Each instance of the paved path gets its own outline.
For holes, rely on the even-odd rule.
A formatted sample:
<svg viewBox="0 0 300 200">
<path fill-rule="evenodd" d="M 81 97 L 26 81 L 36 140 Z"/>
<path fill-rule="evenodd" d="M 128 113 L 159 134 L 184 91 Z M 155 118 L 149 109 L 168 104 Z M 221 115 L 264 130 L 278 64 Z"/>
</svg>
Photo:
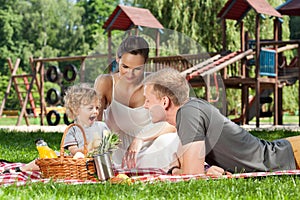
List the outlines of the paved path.
<svg viewBox="0 0 300 200">
<path fill-rule="evenodd" d="M 67 126 L 65 125 L 49 126 L 31 125 L 29 126 L 23 125 L 19 126 L 0 126 L 0 129 L 7 129 L 17 131 L 21 131 L 32 132 L 40 130 L 46 132 L 64 132 Z"/>
<path fill-rule="evenodd" d="M 28 131 L 28 132 L 32 131 L 36 131 L 41 130 L 45 132 L 64 132 L 64 131 L 67 126 L 65 125 L 49 126 L 31 125 L 29 126 L 23 125 L 19 126 L 0 126 L 0 129 L 6 129 L 20 131 Z M 282 130 L 282 129 L 294 131 L 299 131 L 300 133 L 300 128 L 297 124 L 293 124 L 281 125 L 275 126 L 271 124 L 261 124 L 259 128 L 256 128 L 255 124 L 251 124 L 249 125 L 244 125 L 240 127 L 242 127 L 249 131 L 254 130 Z"/>
</svg>

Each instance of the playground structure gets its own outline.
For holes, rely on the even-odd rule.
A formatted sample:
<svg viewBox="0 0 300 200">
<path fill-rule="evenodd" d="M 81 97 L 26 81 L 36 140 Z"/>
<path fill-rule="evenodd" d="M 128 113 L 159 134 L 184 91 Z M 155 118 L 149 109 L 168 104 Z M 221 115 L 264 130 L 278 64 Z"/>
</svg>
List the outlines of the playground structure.
<svg viewBox="0 0 300 200">
<path fill-rule="evenodd" d="M 282 87 L 294 84 L 299 78 L 300 68 L 300 62 L 299 58 L 300 52 L 300 40 L 286 41 L 281 41 L 281 21 L 280 23 L 281 14 L 264 0 L 259 0 L 255 1 L 249 0 L 229 0 L 217 16 L 222 20 L 223 36 L 223 52 L 228 52 L 226 45 L 226 20 L 236 20 L 240 27 L 240 40 L 241 46 L 239 51 L 222 54 L 218 53 L 202 62 L 186 67 L 174 66 L 184 74 L 194 87 L 204 86 L 206 89 L 206 100 L 210 101 L 210 80 L 216 79 L 216 71 L 221 73 L 225 88 L 242 89 L 241 96 L 242 107 L 241 116 L 233 121 L 242 124 L 248 124 L 250 119 L 256 116 L 256 126 L 259 127 L 260 123 L 260 117 L 269 117 L 274 116 L 274 125 L 282 125 Z M 260 39 L 260 19 L 263 14 L 274 17 L 274 37 L 265 41 Z M 256 22 L 255 39 L 250 40 L 244 28 L 243 19 L 250 9 L 254 9 L 256 13 Z M 294 49 L 297 49 L 297 55 L 289 64 L 282 62 L 279 67 L 279 61 L 284 59 L 283 52 Z M 300 10 L 299 6 L 300 2 L 296 1 L 289 1 L 278 9 L 285 10 L 285 14 L 290 14 L 285 7 L 289 7 L 291 14 L 300 14 L 299 12 L 295 12 L 296 8 L 291 6 L 290 3 L 297 7 L 298 11 Z M 261 109 L 263 103 L 272 103 L 271 92 L 274 96 L 274 111 L 263 112 Z M 249 88 L 255 88 L 255 96 L 249 100 Z M 255 76 L 250 77 L 249 67 L 255 67 Z M 166 58 L 164 65 L 174 67 L 168 64 L 168 58 Z M 233 75 L 228 73 L 233 71 L 238 73 Z M 300 100 L 300 87 L 298 91 Z"/>
<path fill-rule="evenodd" d="M 47 120 L 49 125 L 57 125 L 59 121 L 60 116 L 58 112 L 65 112 L 64 108 L 51 107 L 47 107 L 46 100 L 52 102 L 56 104 L 59 98 L 55 92 L 56 90 L 52 88 L 47 92 L 47 97 L 45 97 L 44 85 L 45 79 L 45 75 L 52 82 L 58 82 L 61 75 L 57 67 L 52 65 L 48 69 L 46 74 L 45 71 L 45 64 L 51 62 L 69 62 L 76 61 L 80 62 L 80 70 L 79 72 L 80 82 L 84 82 L 85 76 L 85 60 L 91 58 L 107 57 L 107 55 L 92 55 L 88 56 L 72 56 L 68 57 L 46 58 L 30 58 L 31 73 L 18 75 L 16 73 L 20 63 L 20 59 L 17 59 L 13 67 L 12 59 L 8 59 L 8 63 L 11 73 L 11 77 L 3 100 L 1 105 L 0 112 L 0 117 L 5 112 L 4 109 L 7 98 L 13 85 L 16 91 L 19 101 L 20 101 L 21 111 L 18 113 L 17 126 L 21 124 L 21 119 L 24 117 L 26 125 L 30 126 L 29 119 L 29 115 L 27 110 L 31 110 L 36 118 L 38 115 L 40 118 L 40 125 L 44 125 L 44 119 L 47 115 Z M 64 66 L 64 71 L 63 75 L 66 80 L 72 81 L 76 78 L 77 74 L 69 65 Z M 34 85 L 37 87 L 38 99 L 34 99 L 32 93 Z M 36 100 L 40 102 L 40 106 L 38 109 L 35 105 Z M 25 85 L 26 91 L 20 89 L 22 85 Z M 53 123 L 51 119 L 52 115 L 56 116 Z M 65 124 L 68 120 L 66 115 L 64 115 Z M 19 78 L 24 80 L 24 82 L 20 82 Z"/>
<path fill-rule="evenodd" d="M 218 15 L 222 22 L 223 30 L 223 49 L 221 53 L 213 53 L 208 58 L 206 54 L 167 56 L 163 57 L 159 55 L 159 39 L 160 31 L 164 27 L 145 9 L 141 9 L 124 6 L 118 6 L 104 25 L 105 30 L 108 34 L 109 42 L 108 49 L 108 63 L 110 64 L 112 60 L 111 45 L 111 30 L 135 30 L 136 35 L 143 26 L 157 29 L 156 42 L 156 57 L 149 58 L 146 67 L 146 71 L 153 72 L 165 67 L 177 68 L 187 79 L 193 87 L 205 87 L 205 99 L 213 103 L 214 101 L 211 94 L 210 81 L 214 82 L 217 87 L 220 83 L 217 74 L 221 74 L 222 82 L 226 88 L 232 88 L 241 90 L 241 116 L 233 120 L 240 124 L 248 124 L 253 117 L 256 117 L 256 126 L 259 127 L 260 123 L 260 117 L 269 117 L 274 116 L 274 125 L 278 125 L 282 124 L 282 88 L 293 84 L 300 78 L 300 59 L 298 59 L 300 54 L 300 40 L 281 41 L 281 34 L 280 9 L 284 10 L 284 14 L 291 14 L 285 8 L 288 3 L 280 7 L 277 11 L 264 0 L 259 0 L 255 1 L 251 0 L 229 0 L 222 9 Z M 43 88 L 44 78 L 44 63 L 55 61 L 59 62 L 64 61 L 80 60 L 80 81 L 84 82 L 85 60 L 88 56 L 77 56 L 73 57 L 47 58 L 31 59 L 30 61 L 33 72 L 32 76 L 34 80 L 29 85 L 27 94 L 23 103 L 21 112 L 18 119 L 17 126 L 23 116 L 27 120 L 26 105 L 30 97 L 32 86 L 36 82 L 40 96 L 40 113 L 41 125 L 43 125 L 43 119 L 47 112 Z M 241 45 L 240 50 L 232 52 L 227 50 L 226 39 L 226 20 L 237 20 L 240 27 L 240 41 Z M 260 40 L 260 20 L 262 14 L 274 17 L 274 37 L 268 40 Z M 244 30 L 243 18 L 251 8 L 256 12 L 256 30 L 255 39 L 249 39 L 247 34 Z M 283 62 L 284 58 L 283 52 L 297 48 L 298 55 L 288 64 Z M 272 111 L 262 112 L 261 108 L 264 103 L 274 103 L 274 108 Z M 152 19 L 149 21 L 141 20 L 141 13 L 146 13 Z M 249 98 L 249 88 L 255 88 L 255 97 Z M 250 77 L 249 67 L 254 67 L 255 75 Z M 3 110 L 3 101 L 0 113 L 0 117 Z M 12 72 L 12 81 L 16 75 Z M 270 98 L 270 94 L 273 94 L 274 99 Z M 223 104 L 227 100 L 223 97 Z M 300 98 L 300 85 L 299 87 L 299 100 Z M 224 107 L 222 113 L 226 114 Z"/>
</svg>

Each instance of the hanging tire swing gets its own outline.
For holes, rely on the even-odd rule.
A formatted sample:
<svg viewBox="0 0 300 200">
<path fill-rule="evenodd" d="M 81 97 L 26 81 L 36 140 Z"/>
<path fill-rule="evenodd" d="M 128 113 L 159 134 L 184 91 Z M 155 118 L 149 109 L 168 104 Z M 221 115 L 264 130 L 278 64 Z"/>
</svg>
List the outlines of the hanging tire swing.
<svg viewBox="0 0 300 200">
<path fill-rule="evenodd" d="M 66 81 L 71 82 L 75 81 L 77 74 L 77 70 L 76 66 L 72 65 L 74 64 L 71 64 L 67 65 L 64 67 L 63 76 Z"/>
<path fill-rule="evenodd" d="M 46 100 L 48 104 L 53 105 L 55 105 L 60 101 L 61 97 L 60 92 L 58 90 L 54 88 L 50 88 L 47 92 L 46 96 Z"/>
<path fill-rule="evenodd" d="M 47 71 L 46 73 L 46 77 L 48 81 L 55 83 L 59 83 L 61 80 L 62 75 L 61 74 L 60 69 L 56 66 L 50 66 Z"/>
<path fill-rule="evenodd" d="M 46 117 L 48 125 L 53 126 L 55 126 L 59 124 L 60 120 L 60 114 L 55 110 L 51 110 L 51 111 L 47 113 Z M 55 119 L 56 120 L 52 121 L 52 115 L 54 115 Z"/>
<path fill-rule="evenodd" d="M 69 119 L 66 113 L 64 113 L 63 120 L 64 118 L 64 123 L 67 125 L 69 125 L 75 121 L 69 121 Z"/>
</svg>

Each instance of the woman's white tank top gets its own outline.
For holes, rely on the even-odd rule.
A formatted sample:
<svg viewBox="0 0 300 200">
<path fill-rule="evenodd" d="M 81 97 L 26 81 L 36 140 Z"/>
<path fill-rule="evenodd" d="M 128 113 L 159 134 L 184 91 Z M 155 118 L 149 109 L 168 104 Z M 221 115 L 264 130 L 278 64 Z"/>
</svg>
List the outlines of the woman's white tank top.
<svg viewBox="0 0 300 200">
<path fill-rule="evenodd" d="M 113 84 L 112 89 L 112 97 L 111 104 L 104 111 L 104 120 L 109 128 L 111 130 L 115 132 L 119 133 L 121 141 L 123 142 L 119 145 L 119 149 L 113 153 L 113 160 L 116 165 L 122 164 L 121 163 L 124 155 L 128 147 L 132 142 L 134 137 L 141 131 L 143 127 L 151 123 L 149 111 L 143 107 L 131 108 L 115 100 L 114 95 L 115 83 L 113 75 L 112 77 Z"/>
</svg>

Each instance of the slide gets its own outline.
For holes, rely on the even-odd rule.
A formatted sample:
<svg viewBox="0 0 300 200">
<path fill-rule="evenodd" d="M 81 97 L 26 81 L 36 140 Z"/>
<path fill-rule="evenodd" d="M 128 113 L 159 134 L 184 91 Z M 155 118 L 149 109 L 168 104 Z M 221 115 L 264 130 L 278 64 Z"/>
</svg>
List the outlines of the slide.
<svg viewBox="0 0 300 200">
<path fill-rule="evenodd" d="M 240 51 L 232 52 L 224 56 L 222 56 L 219 54 L 196 65 L 182 72 L 181 73 L 186 76 L 187 80 L 189 80 L 195 77 L 208 75 L 216 72 L 226 67 L 231 64 L 236 62 L 254 53 L 252 48 L 248 50 L 243 52 Z"/>
<path fill-rule="evenodd" d="M 257 99 L 255 96 L 251 98 L 249 98 L 249 121 L 253 119 L 256 115 L 256 103 Z M 260 94 L 260 99 L 261 106 L 264 103 L 268 103 L 268 101 L 272 101 L 272 98 L 269 96 L 273 93 L 272 89 L 263 89 Z M 242 113 L 240 117 L 238 118 L 232 119 L 232 121 L 239 124 L 241 122 L 242 118 L 245 114 L 246 113 Z M 270 117 L 269 115 L 268 117 Z"/>
</svg>

